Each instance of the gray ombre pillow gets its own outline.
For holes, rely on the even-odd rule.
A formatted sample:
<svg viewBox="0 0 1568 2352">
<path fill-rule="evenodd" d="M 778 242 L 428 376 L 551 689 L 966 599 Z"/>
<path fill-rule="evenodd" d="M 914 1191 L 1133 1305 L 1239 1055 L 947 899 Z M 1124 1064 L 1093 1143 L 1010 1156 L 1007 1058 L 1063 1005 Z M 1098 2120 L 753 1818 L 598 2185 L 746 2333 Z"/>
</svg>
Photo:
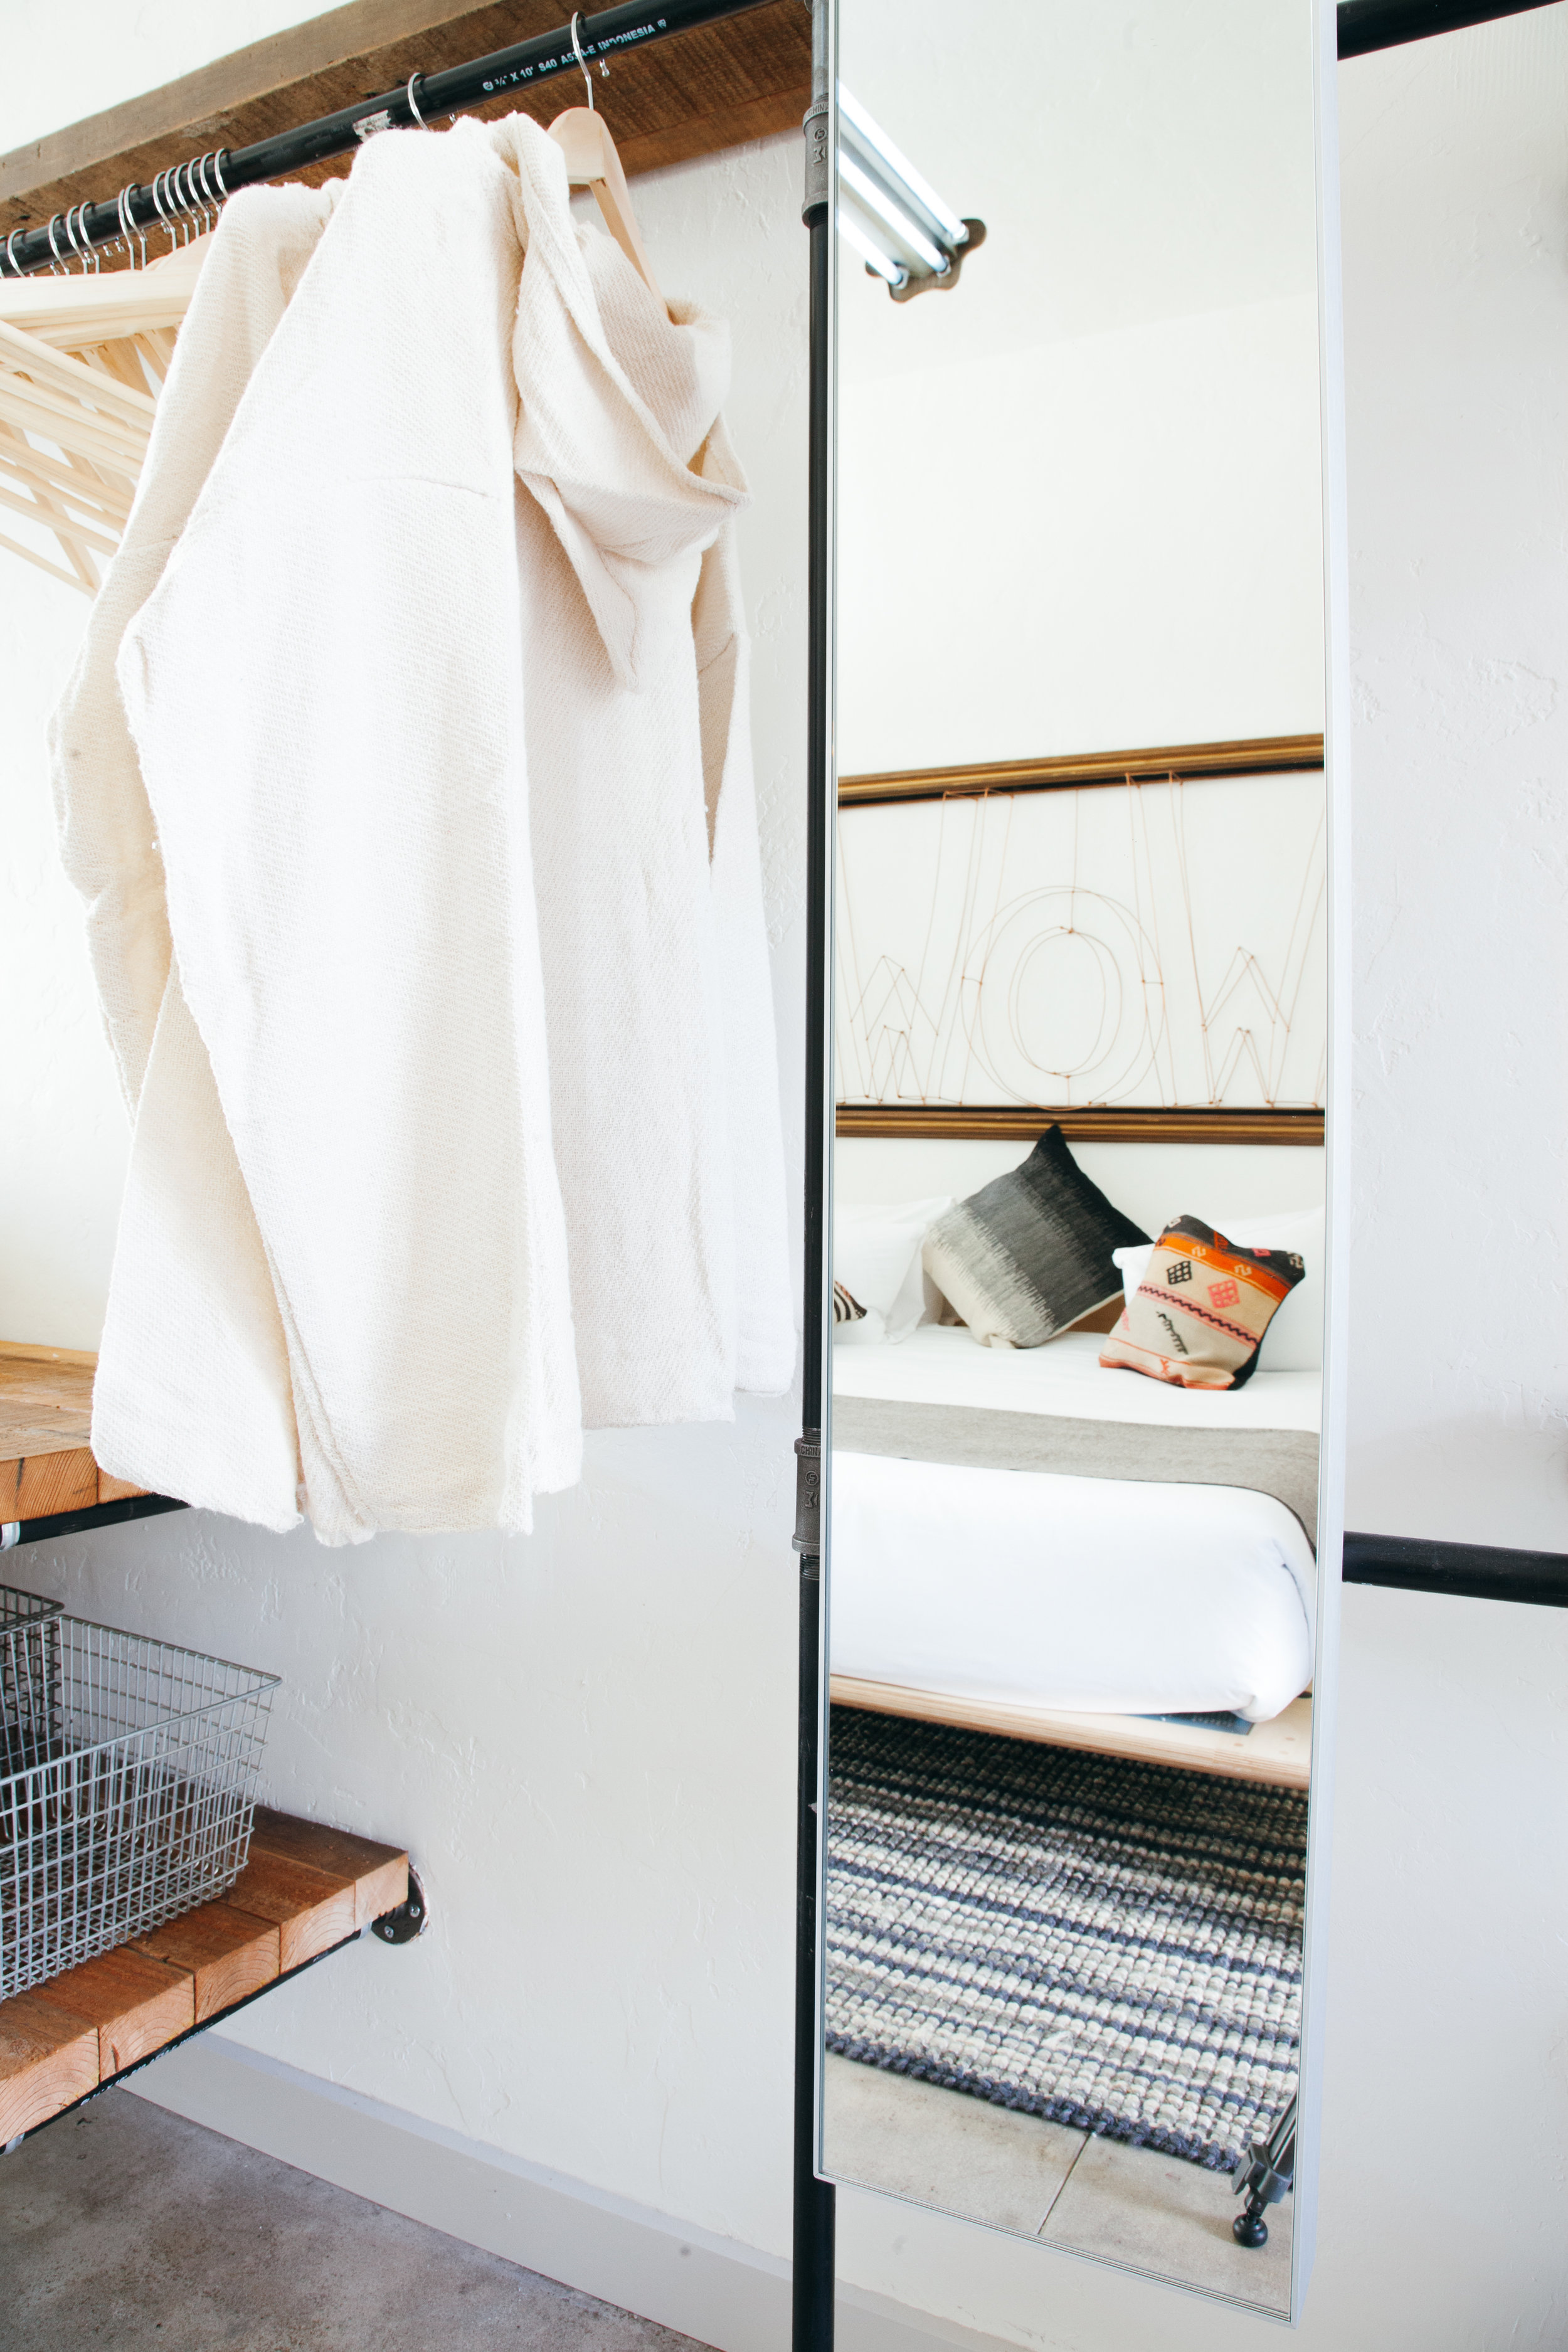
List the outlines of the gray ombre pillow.
<svg viewBox="0 0 1568 2352">
<path fill-rule="evenodd" d="M 927 1235 L 922 1253 L 924 1270 L 982 1344 L 1035 1347 L 1051 1339 L 1082 1316 L 1120 1294 L 1122 1286 L 1111 1253 L 1150 1239 L 1112 1204 L 1075 1162 L 1058 1126 L 1051 1126 L 1020 1168 L 991 1182 L 940 1216 Z"/>
</svg>

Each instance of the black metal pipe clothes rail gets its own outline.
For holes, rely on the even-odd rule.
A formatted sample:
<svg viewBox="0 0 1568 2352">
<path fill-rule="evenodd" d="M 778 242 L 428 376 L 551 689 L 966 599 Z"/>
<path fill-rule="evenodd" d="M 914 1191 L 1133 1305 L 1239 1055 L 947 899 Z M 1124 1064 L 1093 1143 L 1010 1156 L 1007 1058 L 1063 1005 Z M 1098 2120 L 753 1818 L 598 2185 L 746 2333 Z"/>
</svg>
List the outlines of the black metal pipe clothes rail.
<svg viewBox="0 0 1568 2352">
<path fill-rule="evenodd" d="M 1568 1607 L 1568 1553 L 1525 1549 L 1347 1531 L 1343 1539 L 1342 1579 L 1348 1583 L 1380 1585 L 1394 1590 L 1469 1597 L 1540 1606 Z"/>
<path fill-rule="evenodd" d="M 282 177 L 356 149 L 365 133 L 355 126 L 415 127 L 581 69 L 570 26 L 428 77 L 415 75 L 412 83 L 237 151 L 219 150 L 161 176 L 155 187 L 140 184 L 0 242 L 0 275 L 26 275 L 122 240 L 128 226 L 140 236 L 162 229 L 170 212 L 185 216 L 240 188 Z M 763 0 L 638 0 L 577 19 L 577 39 L 589 63 L 623 58 L 658 39 L 743 13 Z"/>
</svg>

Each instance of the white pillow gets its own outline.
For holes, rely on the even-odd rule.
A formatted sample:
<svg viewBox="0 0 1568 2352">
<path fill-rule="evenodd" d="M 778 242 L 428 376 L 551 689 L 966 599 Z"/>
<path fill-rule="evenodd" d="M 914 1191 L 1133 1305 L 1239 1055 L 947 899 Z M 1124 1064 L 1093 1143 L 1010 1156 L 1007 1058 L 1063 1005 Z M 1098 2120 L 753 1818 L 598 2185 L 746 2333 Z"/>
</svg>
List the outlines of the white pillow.
<svg viewBox="0 0 1568 2352">
<path fill-rule="evenodd" d="M 930 1226 L 953 1204 L 952 1195 L 902 1203 L 837 1203 L 835 1208 L 833 1276 L 868 1312 L 862 1320 L 835 1326 L 834 1338 L 837 1345 L 903 1340 L 930 1313 L 921 1260 L 921 1244 Z"/>
<path fill-rule="evenodd" d="M 1302 1256 L 1306 1272 L 1270 1320 L 1258 1353 L 1258 1370 L 1321 1370 L 1324 1300 L 1325 1212 L 1320 1209 L 1255 1213 L 1233 1217 L 1203 1215 L 1203 1223 L 1245 1247 L 1283 1248 Z M 1143 1276 L 1153 1244 L 1120 1247 L 1111 1255 L 1123 1278 L 1124 1300 L 1130 1303 Z M 1197 1210 L 1177 1213 L 1201 1214 Z"/>
</svg>

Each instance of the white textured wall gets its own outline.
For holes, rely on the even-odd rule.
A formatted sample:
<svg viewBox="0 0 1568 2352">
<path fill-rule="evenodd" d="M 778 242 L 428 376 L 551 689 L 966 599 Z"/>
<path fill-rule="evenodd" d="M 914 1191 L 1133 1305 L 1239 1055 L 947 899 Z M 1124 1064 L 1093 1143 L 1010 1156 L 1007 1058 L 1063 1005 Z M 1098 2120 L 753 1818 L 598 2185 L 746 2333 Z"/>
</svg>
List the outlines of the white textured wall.
<svg viewBox="0 0 1568 2352">
<path fill-rule="evenodd" d="M 277 1797 L 412 1840 L 433 1881 L 437 1927 L 410 1952 L 354 1951 L 246 2014 L 246 2035 L 292 2061 L 758 2247 L 785 2246 L 794 1581 L 784 1548 L 789 1413 L 754 1409 L 732 1430 L 595 1440 L 590 1475 L 527 1543 L 381 1541 L 345 1555 L 193 1519 L 155 1522 L 59 1546 L 27 1565 L 80 1602 L 279 1666 L 288 1678 L 270 1766 Z M 1568 567 L 1563 550 L 1568 10 L 1562 5 L 1343 69 L 1354 617 L 1363 705 L 1357 733 L 1360 1220 L 1354 1255 L 1355 1524 L 1563 1545 L 1550 1419 L 1563 1395 L 1549 1251 L 1563 1217 L 1559 991 L 1563 782 L 1557 689 Z M 1321 2221 L 1303 2352 L 1555 2352 L 1568 2337 L 1563 2222 L 1563 1874 L 1568 1623 L 1560 1613 L 1352 1589 L 1346 1595 Z M 802 322 L 793 158 L 784 142 L 758 157 L 679 171 L 637 197 L 658 240 L 690 239 L 687 279 L 731 309 L 757 358 L 733 411 L 763 499 L 747 558 L 763 659 L 759 731 L 787 972 L 798 791 Z M 840 2193 L 841 2273 L 905 2303 L 1049 2352 L 1264 2352 L 1279 2339 L 1264 2322 L 860 2194 Z M 0 570 L 1 755 L 20 799 L 42 788 L 32 733 L 76 606 Z M 44 1021 L 63 1039 L 91 1020 L 64 913 L 46 910 L 5 982 L 9 1055 Z M 43 1100 L 5 1136 L 26 1170 L 5 1211 L 48 1236 L 79 1141 Z M 20 845 L 1 944 L 52 888 L 38 834 Z M 51 29 L 58 121 L 71 117 L 82 9 Z M 125 90 L 150 81 L 125 28 Z"/>
<path fill-rule="evenodd" d="M 841 403 L 839 762 L 846 774 L 1321 730 L 1323 720 L 1316 302 L 1310 294 L 967 358 L 848 382 Z M 1007 256 L 985 254 L 971 272 L 1005 268 Z"/>
</svg>

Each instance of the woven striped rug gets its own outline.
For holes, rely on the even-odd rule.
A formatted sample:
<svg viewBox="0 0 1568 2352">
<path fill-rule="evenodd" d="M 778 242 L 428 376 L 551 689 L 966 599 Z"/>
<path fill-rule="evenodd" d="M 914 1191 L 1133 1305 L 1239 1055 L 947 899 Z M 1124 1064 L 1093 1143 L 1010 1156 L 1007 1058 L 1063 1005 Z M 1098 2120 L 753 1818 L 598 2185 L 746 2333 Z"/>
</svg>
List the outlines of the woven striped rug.
<svg viewBox="0 0 1568 2352">
<path fill-rule="evenodd" d="M 840 2054 L 1218 2169 L 1228 2168 L 1250 2139 L 1263 2136 L 1296 2086 L 1307 1801 L 1299 1792 L 835 1706 L 831 1744 L 826 1927 L 826 2045 Z"/>
</svg>

